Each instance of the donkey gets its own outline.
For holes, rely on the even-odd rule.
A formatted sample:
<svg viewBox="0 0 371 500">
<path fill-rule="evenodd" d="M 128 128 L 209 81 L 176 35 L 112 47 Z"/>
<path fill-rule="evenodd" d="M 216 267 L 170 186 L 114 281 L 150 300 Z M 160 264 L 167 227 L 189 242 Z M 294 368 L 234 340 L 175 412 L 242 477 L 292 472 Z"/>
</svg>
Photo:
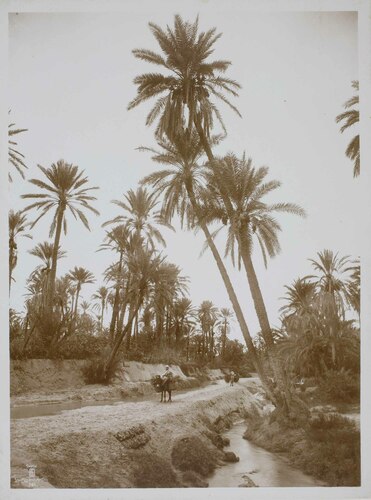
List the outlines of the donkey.
<svg viewBox="0 0 371 500">
<path fill-rule="evenodd" d="M 164 381 L 161 376 L 157 375 L 152 380 L 152 384 L 156 391 L 157 392 L 161 392 L 161 398 L 160 402 L 166 402 L 166 393 L 168 393 L 169 399 L 168 397 L 168 402 L 172 402 L 171 395 L 171 380 L 168 379 Z"/>
</svg>

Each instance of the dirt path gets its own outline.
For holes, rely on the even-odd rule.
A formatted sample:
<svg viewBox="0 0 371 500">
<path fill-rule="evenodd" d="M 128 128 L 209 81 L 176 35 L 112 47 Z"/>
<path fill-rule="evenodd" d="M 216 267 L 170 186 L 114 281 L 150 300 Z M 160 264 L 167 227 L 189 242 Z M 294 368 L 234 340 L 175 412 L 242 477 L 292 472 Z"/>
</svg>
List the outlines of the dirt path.
<svg viewBox="0 0 371 500">
<path fill-rule="evenodd" d="M 261 408 L 261 401 L 254 395 L 259 389 L 258 380 L 254 378 L 240 380 L 234 387 L 229 387 L 224 381 L 182 394 L 174 393 L 174 402 L 165 404 L 157 401 L 125 402 L 104 406 L 91 406 L 69 411 L 56 415 L 14 420 L 11 424 L 12 473 L 16 478 L 29 462 L 37 465 L 37 473 L 56 487 L 122 487 L 135 485 L 135 465 L 139 460 L 143 467 L 144 456 L 151 457 L 151 462 L 156 463 L 156 457 L 170 463 L 174 485 L 180 482 L 179 471 L 173 469 L 171 462 L 171 453 L 177 441 L 185 436 L 195 436 L 202 440 L 205 446 L 211 445 L 210 440 L 205 444 L 205 435 L 220 420 L 235 412 L 252 411 Z"/>
</svg>

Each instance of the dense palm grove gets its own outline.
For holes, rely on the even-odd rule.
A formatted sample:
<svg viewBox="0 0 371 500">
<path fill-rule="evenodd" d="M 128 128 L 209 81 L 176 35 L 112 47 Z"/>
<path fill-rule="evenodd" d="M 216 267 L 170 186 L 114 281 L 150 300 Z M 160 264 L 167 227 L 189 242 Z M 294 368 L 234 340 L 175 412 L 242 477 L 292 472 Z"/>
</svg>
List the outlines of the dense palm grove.
<svg viewBox="0 0 371 500">
<path fill-rule="evenodd" d="M 23 312 L 10 311 L 10 348 L 12 357 L 92 358 L 95 364 L 99 358 L 102 367 L 101 380 L 105 380 L 118 359 L 129 359 L 228 366 L 257 372 L 273 403 L 287 413 L 306 412 L 305 406 L 294 389 L 295 380 L 302 377 L 325 380 L 334 385 L 334 391 L 353 392 L 359 377 L 360 262 L 354 257 L 338 255 L 336 251 L 319 249 L 318 255 L 310 256 L 314 274 L 298 278 L 283 291 L 280 327 L 272 329 L 253 261 L 253 248 L 258 248 L 266 263 L 280 252 L 279 234 L 282 228 L 278 219 L 281 213 L 305 217 L 304 208 L 289 202 L 269 203 L 269 194 L 280 188 L 280 182 L 269 177 L 269 168 L 259 166 L 250 158 L 231 153 L 216 157 L 212 148 L 226 140 L 226 128 L 216 101 L 240 112 L 230 99 L 238 97 L 239 84 L 225 75 L 231 63 L 223 60 L 209 60 L 219 36 L 214 29 L 199 33 L 197 21 L 189 24 L 176 15 L 173 29 L 164 30 L 152 23 L 150 28 L 161 49 L 161 55 L 146 49 L 133 50 L 135 57 L 160 67 L 164 72 L 142 74 L 134 80 L 138 93 L 129 105 L 131 109 L 150 99 L 155 100 L 145 124 L 154 127 L 155 147 L 141 147 L 142 154 L 149 154 L 157 167 L 136 189 L 130 189 L 121 199 L 112 201 L 112 218 L 104 222 L 105 238 L 95 250 L 110 252 L 113 260 L 102 276 L 94 276 L 88 269 L 76 266 L 63 276 L 58 274 L 58 261 L 66 257 L 63 246 L 68 234 L 68 224 L 81 224 L 89 231 L 89 217 L 98 216 L 99 191 L 79 167 L 60 159 L 49 167 L 39 166 L 38 176 L 29 180 L 34 190 L 21 196 L 28 202 L 23 210 L 9 213 L 9 282 L 10 294 L 14 270 L 22 254 L 17 251 L 22 237 L 31 237 L 34 226 L 48 219 L 49 240 L 35 244 L 30 252 L 35 258 L 35 268 L 27 279 L 26 299 Z M 165 243 L 163 228 L 172 229 L 175 221 L 185 230 L 201 231 L 225 286 L 230 302 L 219 310 L 210 300 L 194 305 L 188 293 L 188 278 L 182 274 L 181 263 L 170 263 L 164 253 Z M 251 332 L 224 262 L 228 258 L 245 275 L 261 331 Z M 25 129 L 9 128 L 9 160 L 22 175 L 26 166 L 11 137 Z M 355 175 L 359 174 L 359 137 L 346 152 L 355 163 Z M 239 328 L 247 345 L 228 339 L 231 328 Z M 219 231 L 225 238 L 225 253 L 221 256 L 214 240 Z M 97 289 L 91 298 L 84 295 L 84 286 L 95 282 Z M 347 119 L 344 129 L 355 122 L 347 110 L 337 120 Z M 359 101 L 354 98 L 346 104 L 347 109 Z"/>
</svg>

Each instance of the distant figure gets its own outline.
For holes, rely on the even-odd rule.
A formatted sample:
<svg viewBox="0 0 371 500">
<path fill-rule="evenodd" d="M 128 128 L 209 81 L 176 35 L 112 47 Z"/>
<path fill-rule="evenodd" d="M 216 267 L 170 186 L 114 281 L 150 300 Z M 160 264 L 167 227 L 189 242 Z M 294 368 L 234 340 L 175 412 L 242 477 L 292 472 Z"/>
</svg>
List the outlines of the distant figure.
<svg viewBox="0 0 371 500">
<path fill-rule="evenodd" d="M 234 384 L 235 378 L 235 374 L 233 370 L 231 370 L 230 375 L 230 386 L 233 386 Z"/>
<path fill-rule="evenodd" d="M 171 385 L 173 378 L 173 374 L 170 369 L 171 368 L 167 365 L 166 364 L 165 371 L 161 376 L 162 382 L 163 380 L 162 389 L 161 402 L 162 402 L 164 398 L 164 402 L 166 402 L 166 392 L 168 392 L 169 397 L 168 402 L 172 402 L 171 395 L 171 389 L 172 389 Z"/>
</svg>

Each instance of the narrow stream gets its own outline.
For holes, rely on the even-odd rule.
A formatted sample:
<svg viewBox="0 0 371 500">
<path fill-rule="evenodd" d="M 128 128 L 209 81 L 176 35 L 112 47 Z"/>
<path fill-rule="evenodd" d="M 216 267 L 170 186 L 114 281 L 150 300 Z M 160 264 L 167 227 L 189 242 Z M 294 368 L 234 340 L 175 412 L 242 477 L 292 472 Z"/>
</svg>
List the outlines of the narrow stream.
<svg viewBox="0 0 371 500">
<path fill-rule="evenodd" d="M 230 447 L 225 448 L 234 452 L 241 460 L 236 463 L 229 463 L 218 468 L 215 472 L 212 477 L 208 479 L 209 487 L 237 487 L 244 483 L 243 475 L 247 475 L 257 486 L 266 487 L 304 487 L 325 486 L 324 483 L 303 473 L 299 470 L 293 467 L 278 455 L 265 450 L 242 438 L 246 428 L 246 423 L 242 422 L 236 424 L 228 431 L 224 435 L 230 439 Z"/>
</svg>

